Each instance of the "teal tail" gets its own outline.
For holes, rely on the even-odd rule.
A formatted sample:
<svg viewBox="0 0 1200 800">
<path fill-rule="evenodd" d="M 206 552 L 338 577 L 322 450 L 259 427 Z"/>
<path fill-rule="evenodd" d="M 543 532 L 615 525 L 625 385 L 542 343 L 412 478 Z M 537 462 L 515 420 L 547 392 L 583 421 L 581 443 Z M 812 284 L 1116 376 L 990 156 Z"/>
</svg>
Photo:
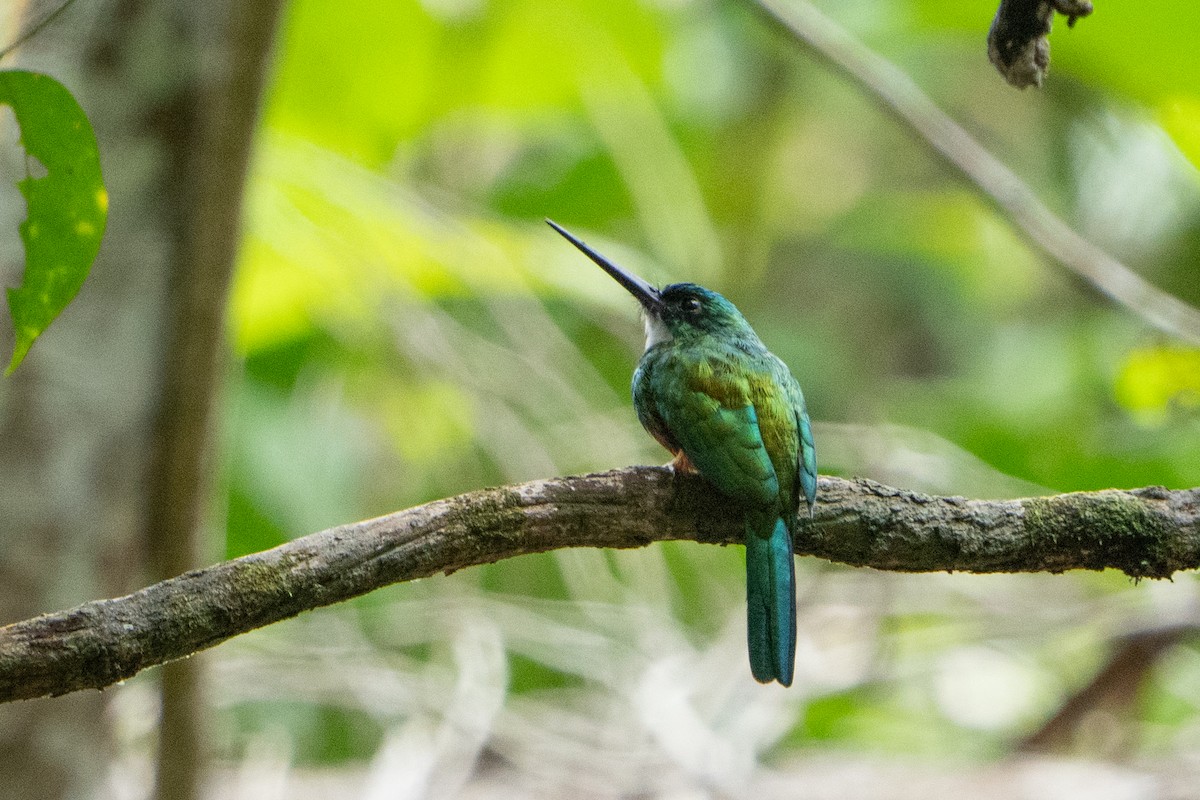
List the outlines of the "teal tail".
<svg viewBox="0 0 1200 800">
<path fill-rule="evenodd" d="M 758 682 L 767 683 L 773 680 L 790 687 L 793 678 L 796 638 L 795 580 L 792 536 L 783 519 L 768 521 L 766 526 L 756 525 L 752 515 L 747 521 L 746 548 L 749 656 L 753 675 Z"/>
</svg>

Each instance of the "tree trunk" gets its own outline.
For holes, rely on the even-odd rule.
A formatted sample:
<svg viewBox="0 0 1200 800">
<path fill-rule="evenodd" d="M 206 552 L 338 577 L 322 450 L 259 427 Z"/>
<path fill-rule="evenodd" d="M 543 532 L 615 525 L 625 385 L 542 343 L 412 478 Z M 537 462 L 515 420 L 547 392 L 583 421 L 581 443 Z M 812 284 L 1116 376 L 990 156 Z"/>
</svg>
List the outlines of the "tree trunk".
<svg viewBox="0 0 1200 800">
<path fill-rule="evenodd" d="M 242 187 L 264 65 L 281 3 L 207 4 L 113 0 L 71 9 L 16 53 L 20 67 L 52 73 L 74 93 L 95 126 L 110 202 L 109 224 L 101 253 L 81 294 L 39 341 L 15 375 L 0 386 L 0 586 L 0 622 L 7 622 L 98 596 L 120 593 L 147 579 L 162 579 L 194 565 L 207 501 L 208 449 L 221 349 L 225 295 L 236 247 Z M 0 712 L 0 785 L 10 796 L 47 798 L 97 795 L 112 748 L 104 707 L 110 695 L 82 695 L 5 706 Z M 195 797 L 203 747 L 199 677 L 189 665 L 165 678 L 160 796 Z M 15 238 L 21 207 L 3 215 L 4 237 Z M 0 279 L 15 284 L 20 259 L 0 263 Z M 36 9 L 25 24 L 33 24 L 45 9 Z M 0 341 L 10 351 L 11 333 Z"/>
</svg>

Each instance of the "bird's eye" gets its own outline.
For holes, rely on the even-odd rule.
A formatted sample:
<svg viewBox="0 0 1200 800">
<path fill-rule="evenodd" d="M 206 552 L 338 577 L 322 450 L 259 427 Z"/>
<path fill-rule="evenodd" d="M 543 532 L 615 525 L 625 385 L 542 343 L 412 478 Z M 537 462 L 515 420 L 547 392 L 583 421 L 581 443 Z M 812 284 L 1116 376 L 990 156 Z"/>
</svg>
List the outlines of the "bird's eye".
<svg viewBox="0 0 1200 800">
<path fill-rule="evenodd" d="M 682 308 L 685 313 L 689 315 L 693 315 L 698 314 L 701 310 L 701 303 L 699 299 L 695 298 L 689 298 L 682 303 Z"/>
</svg>

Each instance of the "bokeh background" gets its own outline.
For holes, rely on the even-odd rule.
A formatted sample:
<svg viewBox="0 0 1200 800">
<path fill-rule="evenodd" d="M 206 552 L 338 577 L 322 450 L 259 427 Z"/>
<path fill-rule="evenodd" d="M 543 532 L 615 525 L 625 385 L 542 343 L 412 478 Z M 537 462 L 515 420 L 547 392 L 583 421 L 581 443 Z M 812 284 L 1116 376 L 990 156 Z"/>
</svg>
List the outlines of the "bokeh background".
<svg viewBox="0 0 1200 800">
<path fill-rule="evenodd" d="M 246 187 L 243 239 L 231 299 L 207 560 L 238 556 L 331 526 L 487 486 L 667 459 L 635 421 L 627 387 L 642 341 L 634 302 L 541 222 L 549 215 L 652 282 L 697 281 L 727 294 L 802 382 L 815 423 L 820 471 L 937 493 L 996 498 L 1115 487 L 1200 485 L 1200 352 L 1112 302 L 1029 244 L 981 193 L 866 97 L 744 3 L 695 0 L 296 0 L 285 7 Z M 632 552 L 575 550 L 530 556 L 388 589 L 241 637 L 203 655 L 208 745 L 204 790 L 211 797 L 665 797 L 1200 797 L 1200 596 L 1194 576 L 1136 584 L 1119 574 L 988 576 L 887 574 L 800 559 L 798 676 L 791 690 L 755 685 L 745 662 L 742 551 L 671 542 Z M 1166 291 L 1200 306 L 1200 47 L 1200 7 L 1163 1 L 1100 0 L 1095 16 L 1054 30 L 1051 75 L 1041 92 L 1010 89 L 987 61 L 984 39 L 994 6 L 945 0 L 822 1 L 820 8 L 908 75 L 1078 231 Z M 94 706 L 106 743 L 71 795 L 137 799 L 151 792 L 156 752 L 156 677 L 151 671 L 103 694 Z M 106 313 L 90 282 L 65 317 Z M 88 390 L 119 394 L 121 373 L 92 375 Z M 53 594 L 60 606 L 91 599 L 86 582 Z M 20 198 L 6 181 L 4 220 L 20 218 Z M 13 226 L 7 226 L 5 268 L 20 269 Z M 29 358 L 60 347 L 53 327 Z M 89 114 L 105 100 L 79 92 Z M 70 499 L 70 469 L 56 473 Z M 5 539 L 38 536 L 14 526 Z"/>
</svg>

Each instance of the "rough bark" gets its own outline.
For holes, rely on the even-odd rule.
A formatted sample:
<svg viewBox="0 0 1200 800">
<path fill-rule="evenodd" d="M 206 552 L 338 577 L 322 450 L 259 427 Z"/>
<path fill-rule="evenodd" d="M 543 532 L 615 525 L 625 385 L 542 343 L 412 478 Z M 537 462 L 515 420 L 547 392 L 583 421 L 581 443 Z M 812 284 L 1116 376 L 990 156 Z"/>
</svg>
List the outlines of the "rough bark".
<svg viewBox="0 0 1200 800">
<path fill-rule="evenodd" d="M 325 530 L 269 550 L 184 574 L 121 598 L 98 601 L 0 628 L 0 700 L 8 701 L 107 686 L 145 669 L 214 646 L 232 636 L 388 585 L 526 554 L 567 547 L 637 548 L 655 541 L 684 539 L 711 544 L 732 544 L 742 540 L 741 519 L 703 480 L 658 467 L 638 467 L 582 477 L 545 480 L 474 492 L 375 519 Z M 900 571 L 1032 572 L 1114 568 L 1137 578 L 1163 578 L 1200 565 L 1200 489 L 1170 491 L 1157 487 L 1126 491 L 1112 490 L 1008 501 L 983 501 L 915 494 L 868 481 L 821 478 L 816 516 L 800 519 L 795 551 L 853 565 Z"/>
</svg>

